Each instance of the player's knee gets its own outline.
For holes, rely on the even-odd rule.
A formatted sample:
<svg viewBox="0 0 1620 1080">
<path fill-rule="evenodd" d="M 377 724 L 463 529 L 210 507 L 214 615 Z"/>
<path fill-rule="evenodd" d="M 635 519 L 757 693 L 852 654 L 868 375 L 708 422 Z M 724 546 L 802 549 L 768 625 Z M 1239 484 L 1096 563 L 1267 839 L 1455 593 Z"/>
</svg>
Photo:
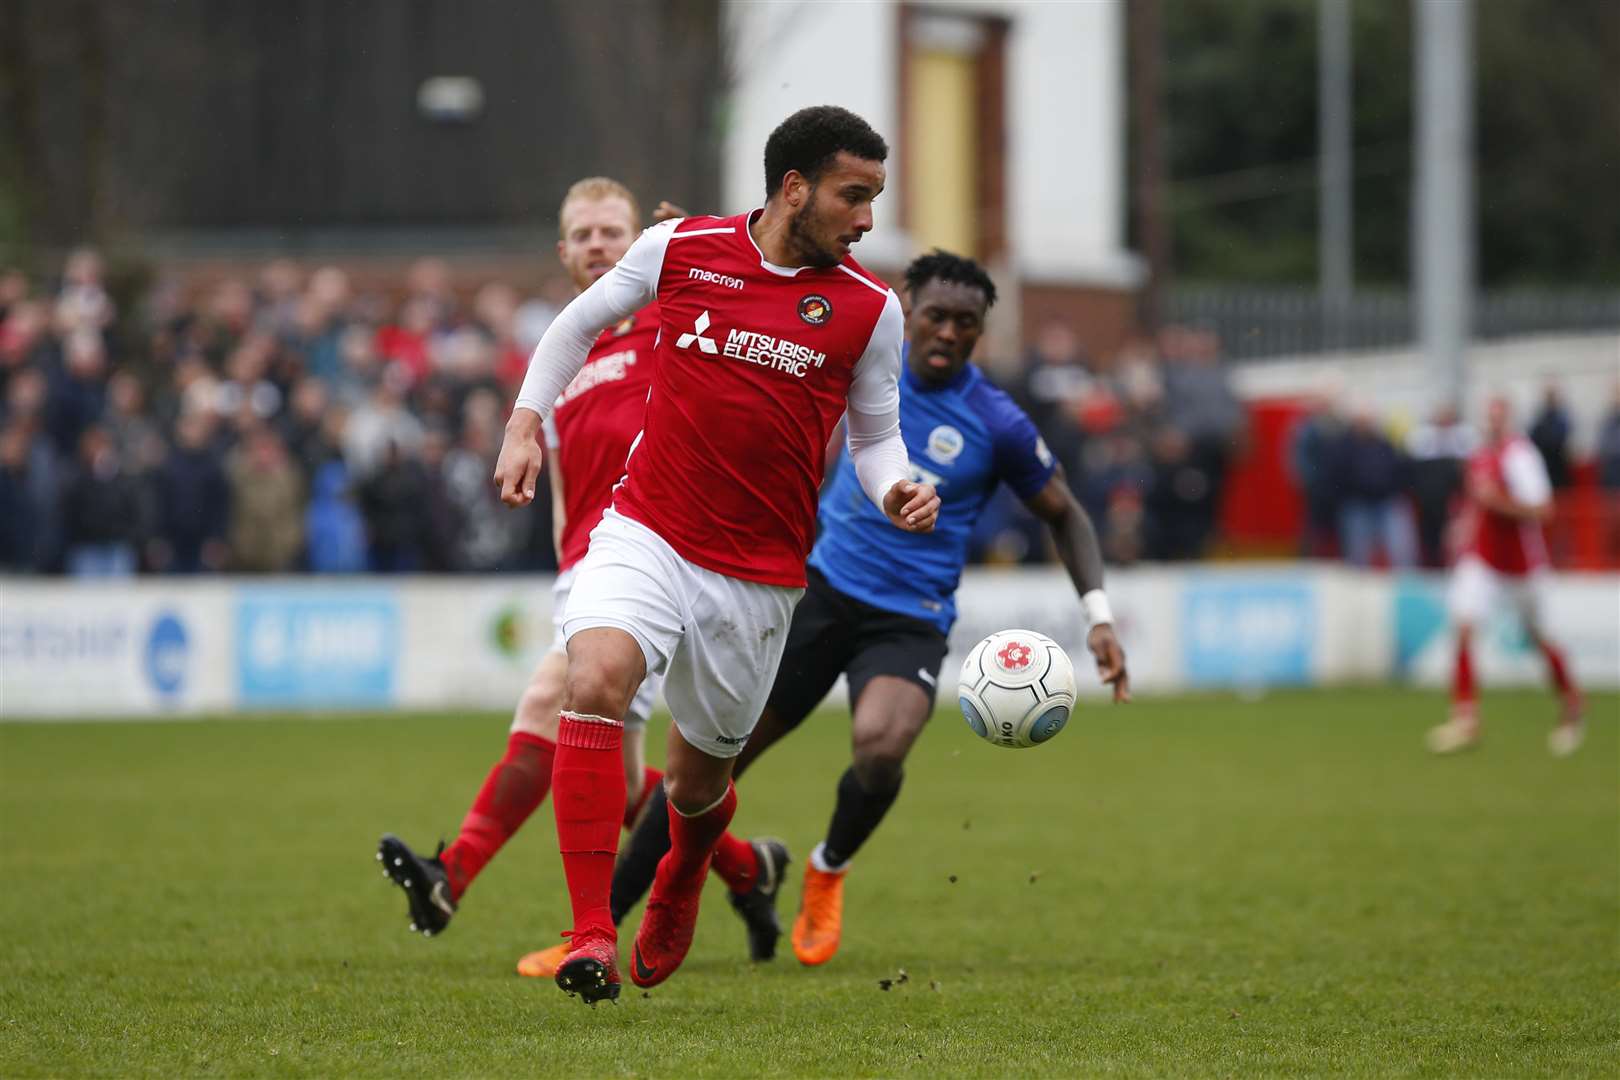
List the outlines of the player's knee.
<svg viewBox="0 0 1620 1080">
<path fill-rule="evenodd" d="M 854 771 L 862 787 L 870 792 L 892 791 L 898 788 L 903 780 L 904 770 L 905 748 L 891 743 L 880 742 L 866 747 L 857 747 L 853 762 Z"/>
<path fill-rule="evenodd" d="M 525 732 L 555 741 L 558 727 L 558 715 L 562 702 L 563 686 L 549 683 L 531 683 L 523 692 L 514 715 L 512 730 Z"/>
<path fill-rule="evenodd" d="M 566 708 L 574 712 L 619 719 L 624 717 L 636 688 L 631 673 L 619 670 L 613 664 L 600 662 L 592 658 L 579 658 L 571 661 L 567 678 L 565 696 Z"/>
<path fill-rule="evenodd" d="M 724 796 L 729 782 L 729 777 L 713 777 L 666 774 L 664 780 L 667 798 L 671 806 L 679 813 L 689 816 L 700 814 L 717 803 Z"/>
</svg>

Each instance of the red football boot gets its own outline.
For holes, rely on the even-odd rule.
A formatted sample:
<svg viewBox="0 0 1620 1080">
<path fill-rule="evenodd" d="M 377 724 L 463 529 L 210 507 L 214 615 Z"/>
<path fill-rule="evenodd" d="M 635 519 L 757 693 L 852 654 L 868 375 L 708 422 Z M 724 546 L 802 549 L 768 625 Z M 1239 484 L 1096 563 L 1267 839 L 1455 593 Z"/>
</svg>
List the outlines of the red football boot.
<svg viewBox="0 0 1620 1080">
<path fill-rule="evenodd" d="M 593 1006 L 601 1000 L 617 1000 L 621 986 L 617 965 L 616 939 L 610 930 L 592 928 L 570 933 L 571 949 L 556 969 L 555 982 L 566 993 L 579 995 L 583 1002 Z"/>
<path fill-rule="evenodd" d="M 631 978 L 638 987 L 652 987 L 664 981 L 680 966 L 691 946 L 706 874 L 697 874 L 689 882 L 666 884 L 661 875 L 656 879 L 640 926 L 633 944 Z"/>
</svg>

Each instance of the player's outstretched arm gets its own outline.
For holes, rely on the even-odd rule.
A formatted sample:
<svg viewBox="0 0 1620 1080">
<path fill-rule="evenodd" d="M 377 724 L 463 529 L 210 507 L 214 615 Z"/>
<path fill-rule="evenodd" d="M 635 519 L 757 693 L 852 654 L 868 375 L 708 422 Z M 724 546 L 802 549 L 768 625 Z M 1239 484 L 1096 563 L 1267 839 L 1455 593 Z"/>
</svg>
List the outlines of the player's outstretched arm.
<svg viewBox="0 0 1620 1080">
<path fill-rule="evenodd" d="M 1114 702 L 1130 701 L 1129 680 L 1123 648 L 1114 631 L 1113 620 L 1103 588 L 1103 557 L 1093 524 L 1070 490 L 1060 465 L 1047 482 L 1026 504 L 1051 530 L 1060 558 L 1069 574 L 1091 624 L 1086 643 L 1096 659 L 1100 681 L 1113 687 Z"/>
</svg>

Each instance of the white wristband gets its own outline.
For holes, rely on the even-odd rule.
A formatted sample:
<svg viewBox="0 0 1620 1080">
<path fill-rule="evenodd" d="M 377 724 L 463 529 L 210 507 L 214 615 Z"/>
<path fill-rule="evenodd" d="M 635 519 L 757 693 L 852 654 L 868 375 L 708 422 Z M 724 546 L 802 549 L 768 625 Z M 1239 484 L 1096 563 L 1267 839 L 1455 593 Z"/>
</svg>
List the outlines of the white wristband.
<svg viewBox="0 0 1620 1080">
<path fill-rule="evenodd" d="M 1101 624 L 1112 624 L 1114 620 L 1108 600 L 1102 589 L 1093 589 L 1082 596 L 1081 601 L 1090 626 L 1095 626 Z"/>
</svg>

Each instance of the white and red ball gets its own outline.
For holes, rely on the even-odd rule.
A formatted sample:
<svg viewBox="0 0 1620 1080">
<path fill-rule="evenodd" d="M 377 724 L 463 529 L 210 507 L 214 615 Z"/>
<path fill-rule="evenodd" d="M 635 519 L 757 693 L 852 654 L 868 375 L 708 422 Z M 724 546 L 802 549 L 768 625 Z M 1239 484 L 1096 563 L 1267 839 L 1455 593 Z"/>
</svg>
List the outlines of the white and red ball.
<svg viewBox="0 0 1620 1080">
<path fill-rule="evenodd" d="M 1009 748 L 1025 748 L 1042 744 L 1053 738 L 1066 724 L 1076 703 L 1076 682 L 1072 661 L 1058 644 L 1039 632 L 1011 628 L 991 635 L 974 646 L 963 663 L 959 683 L 959 702 L 965 719 L 974 733 L 996 745 Z"/>
</svg>

